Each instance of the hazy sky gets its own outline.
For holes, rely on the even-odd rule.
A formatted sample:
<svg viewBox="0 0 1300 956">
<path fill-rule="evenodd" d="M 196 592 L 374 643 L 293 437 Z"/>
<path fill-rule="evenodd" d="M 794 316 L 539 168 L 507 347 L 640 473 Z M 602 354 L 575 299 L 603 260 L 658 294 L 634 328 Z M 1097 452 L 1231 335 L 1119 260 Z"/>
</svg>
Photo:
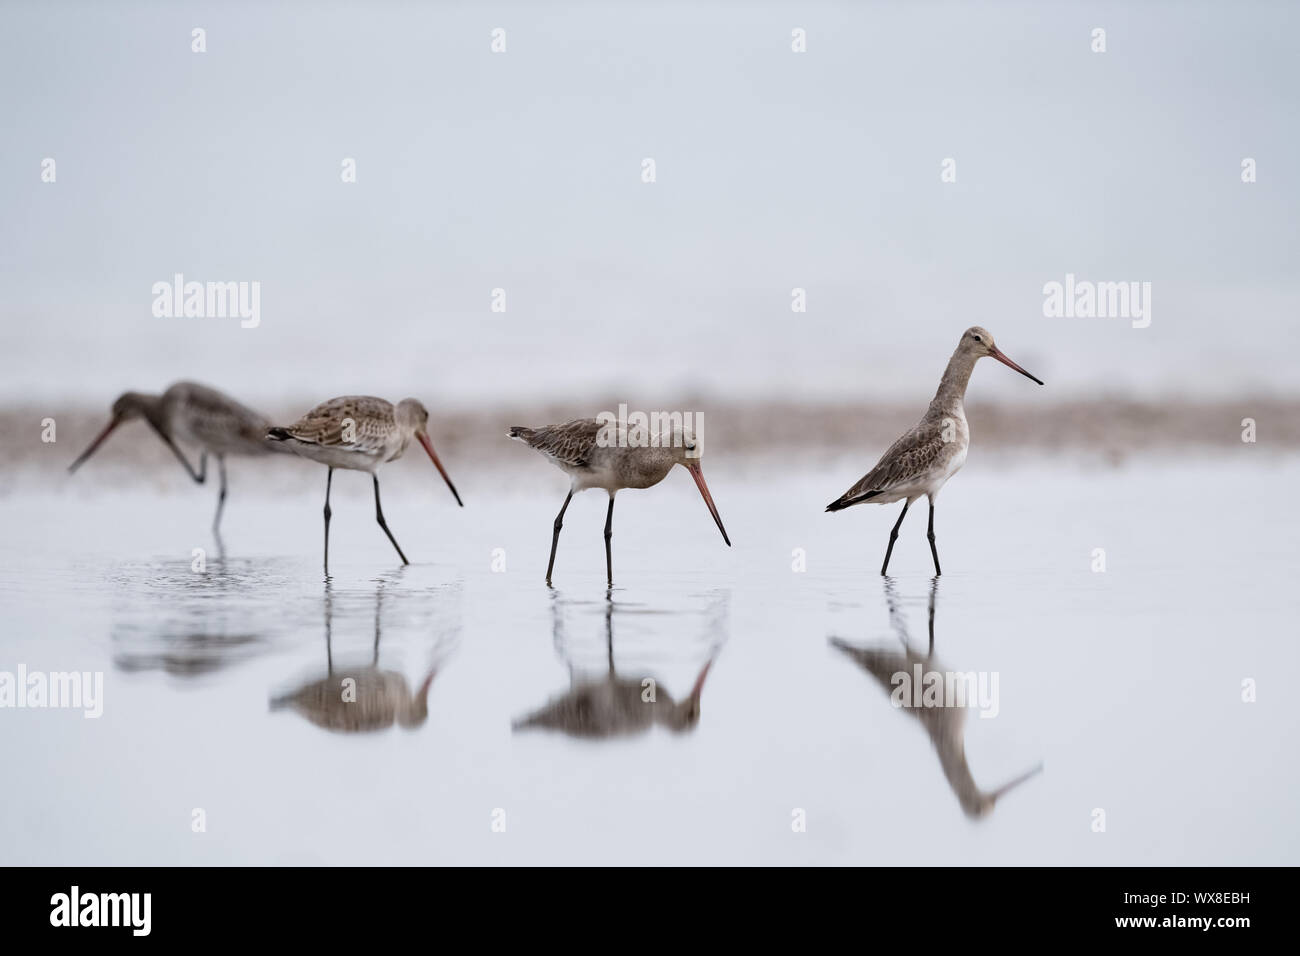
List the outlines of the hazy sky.
<svg viewBox="0 0 1300 956">
<path fill-rule="evenodd" d="M 732 396 L 929 397 L 962 328 L 978 322 L 1057 394 L 1295 389 L 1300 310 L 1296 230 L 1300 217 L 1300 10 L 1293 4 L 662 4 L 506 4 L 4 3 L 0 12 L 0 396 L 94 401 L 192 376 L 258 402 L 359 391 L 450 404 L 584 395 L 616 384 L 635 396 L 689 389 Z M 260 326 L 244 330 L 234 318 L 155 318 L 151 285 L 180 273 L 190 280 L 261 282 Z M 1152 283 L 1150 328 L 1119 318 L 1045 318 L 1042 285 L 1065 278 Z M 1043 393 L 1006 369 L 981 369 L 973 388 L 981 397 L 1038 400 Z M 791 312 L 792 288 L 807 289 L 807 313 Z M 1241 183 L 1242 158 L 1256 159 L 1258 182 Z M 356 158 L 357 183 L 341 182 L 343 158 Z M 793 28 L 807 30 L 807 53 L 791 52 Z M 207 53 L 192 53 L 192 28 L 205 28 Z M 1093 28 L 1106 29 L 1106 53 L 1091 52 Z M 506 312 L 491 312 L 492 289 L 506 289 Z M 957 182 L 941 182 L 941 161 L 955 159 Z M 506 53 L 490 52 L 495 27 L 505 29 Z M 642 159 L 655 159 L 656 182 L 642 183 Z M 45 157 L 56 160 L 56 182 L 40 181 Z"/>
</svg>

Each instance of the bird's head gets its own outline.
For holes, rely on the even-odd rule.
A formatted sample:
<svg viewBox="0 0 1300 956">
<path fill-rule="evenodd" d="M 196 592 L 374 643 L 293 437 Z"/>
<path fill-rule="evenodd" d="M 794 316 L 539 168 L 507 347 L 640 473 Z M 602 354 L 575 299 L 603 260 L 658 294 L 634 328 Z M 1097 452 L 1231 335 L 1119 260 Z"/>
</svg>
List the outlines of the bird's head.
<svg viewBox="0 0 1300 956">
<path fill-rule="evenodd" d="M 428 411 L 420 401 L 408 397 L 397 404 L 395 412 L 395 421 L 404 434 L 411 434 L 419 441 L 442 476 L 459 505 L 464 506 L 457 491 L 435 451 L 427 430 L 429 415 Z"/>
<path fill-rule="evenodd" d="M 963 334 L 958 349 L 960 353 L 970 356 L 972 362 L 983 357 L 992 357 L 1011 368 L 1041 385 L 1045 384 L 1009 358 L 997 347 L 991 334 L 984 327 L 974 326 L 967 329 Z"/>
<path fill-rule="evenodd" d="M 702 472 L 702 442 L 691 429 L 681 426 L 673 426 L 670 450 L 674 464 L 680 464 L 690 472 L 705 502 L 727 545 L 730 546 L 730 541 L 708 488 Z"/>
</svg>

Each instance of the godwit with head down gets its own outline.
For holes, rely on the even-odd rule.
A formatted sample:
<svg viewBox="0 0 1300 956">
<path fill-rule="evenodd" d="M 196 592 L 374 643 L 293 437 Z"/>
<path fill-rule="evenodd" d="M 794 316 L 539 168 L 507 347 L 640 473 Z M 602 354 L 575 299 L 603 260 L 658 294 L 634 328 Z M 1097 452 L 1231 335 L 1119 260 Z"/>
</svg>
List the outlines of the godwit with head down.
<svg viewBox="0 0 1300 956">
<path fill-rule="evenodd" d="M 593 488 L 605 490 L 610 498 L 604 532 L 608 583 L 612 586 L 612 518 L 615 494 L 622 489 L 648 489 L 663 480 L 674 465 L 682 465 L 690 472 L 727 545 L 730 541 L 704 479 L 701 468 L 702 444 L 689 429 L 674 425 L 671 435 L 643 435 L 639 431 L 596 419 L 581 419 L 535 429 L 519 426 L 510 427 L 509 437 L 523 442 L 542 453 L 570 477 L 570 489 L 554 522 L 552 543 L 545 582 L 550 586 L 555 557 L 564 514 L 575 492 Z"/>
<path fill-rule="evenodd" d="M 941 573 L 934 533 L 935 500 L 942 487 L 964 464 L 969 446 L 969 432 L 964 410 L 964 396 L 975 363 L 982 357 L 992 357 L 1041 385 L 1042 381 L 1015 363 L 997 348 L 989 331 L 977 326 L 965 330 L 944 372 L 937 391 L 921 421 L 893 443 L 874 467 L 841 497 L 827 506 L 826 511 L 832 512 L 865 502 L 884 504 L 905 500 L 904 508 L 891 532 L 881 572 L 885 576 L 900 526 L 912 502 L 923 495 L 929 497 L 928 537 L 936 575 Z"/>
<path fill-rule="evenodd" d="M 324 569 L 328 577 L 329 526 L 332 513 L 329 501 L 333 470 L 337 468 L 361 471 L 372 475 L 377 521 L 396 550 L 404 565 L 409 563 L 386 523 L 382 510 L 376 471 L 381 464 L 402 457 L 413 437 L 419 441 L 446 482 L 458 504 L 464 505 L 438 457 L 427 432 L 428 412 L 418 400 L 407 398 L 395 405 L 383 399 L 366 396 L 346 396 L 329 400 L 313 408 L 293 425 L 269 428 L 268 438 L 284 443 L 297 454 L 328 466 L 327 487 L 324 509 Z"/>
<path fill-rule="evenodd" d="M 175 455 L 195 483 L 205 483 L 207 456 L 211 453 L 217 458 L 220 487 L 212 531 L 218 532 L 227 493 L 227 482 L 224 458 L 227 454 L 250 456 L 262 455 L 278 449 L 265 438 L 269 422 L 265 417 L 217 390 L 191 382 L 180 382 L 170 386 L 160 395 L 126 391 L 113 403 L 111 420 L 90 445 L 68 468 L 74 473 L 122 423 L 137 418 L 143 418 Z M 201 451 L 199 469 L 194 469 L 176 442 L 198 445 Z"/>
</svg>

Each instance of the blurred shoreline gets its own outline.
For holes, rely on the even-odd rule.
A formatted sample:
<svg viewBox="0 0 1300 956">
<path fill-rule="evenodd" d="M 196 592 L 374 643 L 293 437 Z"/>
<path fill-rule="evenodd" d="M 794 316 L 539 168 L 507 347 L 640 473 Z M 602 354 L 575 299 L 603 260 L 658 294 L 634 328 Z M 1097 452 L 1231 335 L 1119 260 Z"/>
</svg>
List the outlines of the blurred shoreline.
<svg viewBox="0 0 1300 956">
<path fill-rule="evenodd" d="M 1074 461 L 1080 456 L 1114 466 L 1145 455 L 1204 455 L 1246 448 L 1251 454 L 1289 454 L 1300 450 L 1300 399 L 1246 397 L 1229 401 L 1144 401 L 1115 398 L 1035 404 L 968 403 L 973 452 Z M 915 422 L 924 406 L 914 401 L 883 404 L 698 401 L 684 403 L 684 409 L 703 416 L 706 457 L 719 470 L 737 465 L 798 459 L 803 466 L 853 458 L 866 470 L 902 431 Z M 59 474 L 109 420 L 108 401 L 101 407 L 17 407 L 0 412 L 0 436 L 7 453 L 0 461 L 0 494 L 50 474 Z M 443 460 L 467 473 L 509 469 L 526 457 L 505 435 L 512 424 L 544 425 L 618 408 L 617 402 L 587 404 L 498 406 L 431 412 L 430 433 Z M 144 471 L 182 475 L 170 453 L 141 422 L 124 426 L 96 455 L 94 473 L 99 479 L 116 483 Z M 308 406 L 304 404 L 263 409 L 274 422 L 291 422 Z M 1242 442 L 1243 420 L 1255 419 L 1256 443 Z M 56 443 L 42 442 L 43 420 L 56 421 Z M 298 459 L 283 456 L 299 472 Z"/>
</svg>

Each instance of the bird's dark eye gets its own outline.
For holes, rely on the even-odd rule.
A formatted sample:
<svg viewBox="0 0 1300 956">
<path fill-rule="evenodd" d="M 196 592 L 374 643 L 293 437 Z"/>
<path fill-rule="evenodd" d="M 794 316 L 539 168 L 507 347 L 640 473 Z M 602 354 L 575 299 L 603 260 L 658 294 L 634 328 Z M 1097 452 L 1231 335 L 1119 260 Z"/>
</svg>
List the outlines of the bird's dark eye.
<svg viewBox="0 0 1300 956">
<path fill-rule="evenodd" d="M 978 334 L 974 334 L 976 335 L 973 335 L 974 340 L 978 342 L 982 342 L 982 338 Z"/>
</svg>

